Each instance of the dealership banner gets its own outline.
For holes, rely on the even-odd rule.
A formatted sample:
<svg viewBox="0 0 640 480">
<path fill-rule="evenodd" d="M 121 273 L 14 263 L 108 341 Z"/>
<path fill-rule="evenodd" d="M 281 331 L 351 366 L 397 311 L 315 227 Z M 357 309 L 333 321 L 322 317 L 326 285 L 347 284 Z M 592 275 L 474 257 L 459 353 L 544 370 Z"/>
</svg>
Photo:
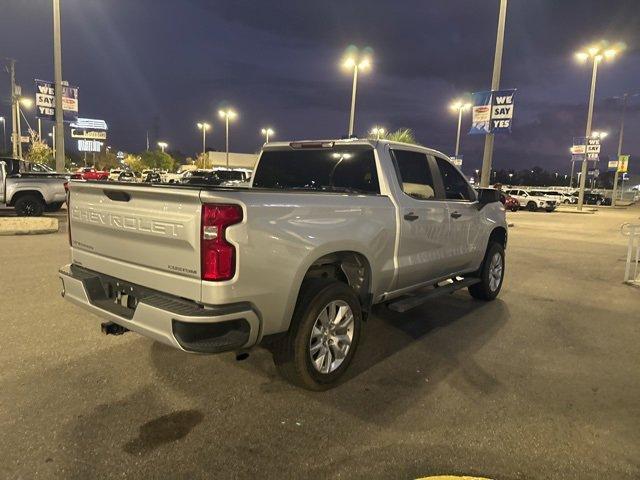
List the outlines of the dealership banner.
<svg viewBox="0 0 640 480">
<path fill-rule="evenodd" d="M 36 99 L 37 117 L 55 121 L 55 83 L 36 79 Z M 75 121 L 78 115 L 78 88 L 65 85 L 62 86 L 62 101 L 64 121 L 68 122 Z"/>
<path fill-rule="evenodd" d="M 469 134 L 505 133 L 511 133 L 512 122 L 514 110 L 514 100 L 516 89 L 505 89 L 503 90 L 477 92 L 472 95 L 473 108 L 472 109 L 472 123 Z"/>
<path fill-rule="evenodd" d="M 619 158 L 618 163 L 618 167 L 617 172 L 622 173 L 626 173 L 628 170 L 628 166 L 630 155 L 620 155 Z"/>
<path fill-rule="evenodd" d="M 472 122 L 469 134 L 485 134 L 490 133 L 491 103 L 492 92 L 488 91 L 486 92 L 477 92 L 472 94 Z"/>
</svg>

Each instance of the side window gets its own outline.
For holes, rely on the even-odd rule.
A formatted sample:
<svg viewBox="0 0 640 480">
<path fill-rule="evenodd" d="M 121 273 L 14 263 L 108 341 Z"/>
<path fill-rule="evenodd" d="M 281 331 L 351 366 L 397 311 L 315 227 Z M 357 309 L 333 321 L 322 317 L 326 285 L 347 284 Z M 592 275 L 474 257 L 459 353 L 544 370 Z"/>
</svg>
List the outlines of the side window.
<svg viewBox="0 0 640 480">
<path fill-rule="evenodd" d="M 402 150 L 391 150 L 395 159 L 401 187 L 404 193 L 416 199 L 423 200 L 435 199 L 435 189 L 427 157 L 424 153 Z"/>
<path fill-rule="evenodd" d="M 445 191 L 445 195 L 447 199 L 456 200 L 463 200 L 472 201 L 476 199 L 475 194 L 463 176 L 457 171 L 453 165 L 443 158 L 435 157 L 438 167 L 440 171 Z"/>
</svg>

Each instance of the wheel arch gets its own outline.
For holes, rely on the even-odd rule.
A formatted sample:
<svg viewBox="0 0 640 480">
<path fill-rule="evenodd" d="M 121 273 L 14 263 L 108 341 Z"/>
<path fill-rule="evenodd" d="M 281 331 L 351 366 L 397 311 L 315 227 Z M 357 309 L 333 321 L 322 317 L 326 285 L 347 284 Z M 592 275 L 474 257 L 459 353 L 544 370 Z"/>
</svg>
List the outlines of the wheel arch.
<svg viewBox="0 0 640 480">
<path fill-rule="evenodd" d="M 21 198 L 25 196 L 32 195 L 38 197 L 45 205 L 46 203 L 44 197 L 40 191 L 33 189 L 27 190 L 19 190 L 15 192 L 12 196 L 10 202 L 7 204 L 10 206 L 15 206 L 15 203 Z"/>
<path fill-rule="evenodd" d="M 502 226 L 496 226 L 491 232 L 488 240 L 487 249 L 491 243 L 495 242 L 501 244 L 505 250 L 507 245 L 508 234 L 506 228 Z"/>
</svg>

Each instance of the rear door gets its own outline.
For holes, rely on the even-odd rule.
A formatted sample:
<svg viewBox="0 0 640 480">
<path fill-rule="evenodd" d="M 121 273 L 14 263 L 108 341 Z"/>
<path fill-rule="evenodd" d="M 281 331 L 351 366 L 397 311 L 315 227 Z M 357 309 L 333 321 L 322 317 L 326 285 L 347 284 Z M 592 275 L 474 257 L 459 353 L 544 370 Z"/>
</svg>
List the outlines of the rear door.
<svg viewBox="0 0 640 480">
<path fill-rule="evenodd" d="M 200 225 L 201 205 L 198 189 L 191 189 L 164 187 L 134 187 L 124 184 L 70 182 L 70 213 L 73 262 L 86 268 L 137 284 L 199 301 L 200 293 Z"/>
<path fill-rule="evenodd" d="M 445 273 L 454 273 L 468 269 L 476 262 L 478 256 L 480 227 L 479 222 L 479 213 L 476 193 L 461 173 L 446 159 L 438 156 L 434 156 L 443 186 L 449 216 L 451 220 L 450 239 L 448 246 L 449 270 Z"/>
<path fill-rule="evenodd" d="M 449 234 L 450 222 L 446 203 L 433 178 L 433 174 L 429 159 L 425 153 L 417 151 L 395 149 L 391 152 L 402 194 L 398 195 L 400 231 L 398 250 L 398 263 L 399 271 L 397 288 L 401 289 L 439 278 L 447 269 L 447 257 L 446 253 Z"/>
</svg>

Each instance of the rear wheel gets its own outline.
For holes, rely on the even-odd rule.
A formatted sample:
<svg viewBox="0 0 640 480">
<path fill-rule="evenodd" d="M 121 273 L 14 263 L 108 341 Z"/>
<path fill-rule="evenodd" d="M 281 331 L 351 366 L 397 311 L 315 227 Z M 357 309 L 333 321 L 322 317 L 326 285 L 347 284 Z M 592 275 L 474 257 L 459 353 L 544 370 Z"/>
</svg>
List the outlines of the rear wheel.
<svg viewBox="0 0 640 480">
<path fill-rule="evenodd" d="M 347 369 L 355 353 L 360 335 L 362 315 L 359 299 L 352 288 L 341 282 L 325 279 L 314 279 L 304 283 L 296 306 L 289 331 L 276 347 L 274 354 L 274 360 L 282 376 L 295 385 L 311 390 L 325 390 L 335 385 Z"/>
<path fill-rule="evenodd" d="M 531 201 L 527 203 L 527 208 L 528 210 L 533 212 L 537 210 L 537 206 L 535 202 Z"/>
<path fill-rule="evenodd" d="M 495 300 L 501 289 L 504 275 L 505 255 L 503 246 L 499 243 L 494 242 L 489 245 L 482 265 L 478 273 L 481 281 L 468 287 L 469 292 L 474 298 L 488 301 Z"/>
<path fill-rule="evenodd" d="M 20 197 L 15 203 L 15 209 L 18 216 L 41 216 L 43 212 L 44 208 L 44 203 L 41 198 L 36 195 L 28 194 Z"/>
</svg>

